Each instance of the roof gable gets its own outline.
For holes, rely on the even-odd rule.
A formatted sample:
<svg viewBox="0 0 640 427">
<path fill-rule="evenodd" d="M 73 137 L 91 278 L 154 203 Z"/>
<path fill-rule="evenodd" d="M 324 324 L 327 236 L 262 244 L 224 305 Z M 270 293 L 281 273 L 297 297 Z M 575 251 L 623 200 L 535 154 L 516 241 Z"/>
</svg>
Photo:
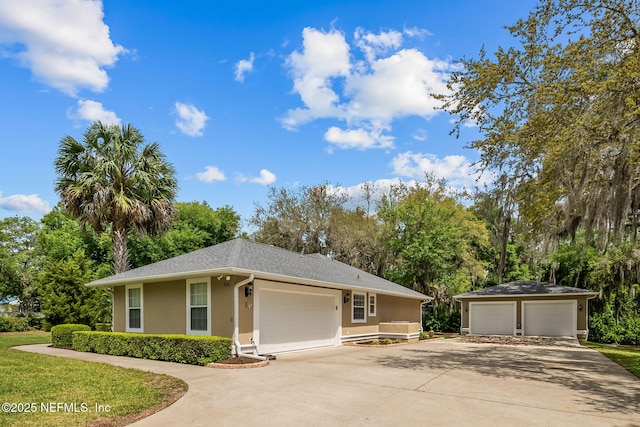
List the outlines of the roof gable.
<svg viewBox="0 0 640 427">
<path fill-rule="evenodd" d="M 258 277 L 262 274 L 280 277 L 284 280 L 294 278 L 317 283 L 319 285 L 333 285 L 337 288 L 361 288 L 389 294 L 395 294 L 412 298 L 431 299 L 427 296 L 377 276 L 319 254 L 304 255 L 273 246 L 249 241 L 240 238 L 198 250 L 91 282 L 88 286 L 113 286 L 142 281 L 149 281 L 191 276 L 198 274 L 207 274 L 222 270 L 253 273 Z"/>
<path fill-rule="evenodd" d="M 557 295 L 589 295 L 594 296 L 598 293 L 585 289 L 572 287 L 553 285 L 547 283 L 530 280 L 519 280 L 457 295 L 453 298 L 457 299 L 479 297 L 504 297 L 515 296 L 546 295 L 550 296 Z"/>
</svg>

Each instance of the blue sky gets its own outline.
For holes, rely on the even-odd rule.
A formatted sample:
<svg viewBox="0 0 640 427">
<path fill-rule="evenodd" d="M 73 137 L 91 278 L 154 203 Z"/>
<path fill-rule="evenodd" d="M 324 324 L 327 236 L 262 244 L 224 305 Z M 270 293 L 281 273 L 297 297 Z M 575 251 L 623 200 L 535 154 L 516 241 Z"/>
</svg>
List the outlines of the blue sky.
<svg viewBox="0 0 640 427">
<path fill-rule="evenodd" d="M 68 134 L 78 139 L 92 121 L 135 124 L 150 141 L 157 141 L 177 170 L 180 201 L 204 200 L 214 207 L 230 205 L 246 220 L 252 215 L 255 203 L 265 203 L 269 185 L 289 188 L 328 182 L 358 198 L 359 184 L 370 180 L 382 189 L 391 182 L 421 180 L 427 171 L 448 179 L 452 186 L 473 186 L 476 178 L 471 164 L 479 154 L 463 147 L 478 135 L 475 127 L 466 127 L 459 140 L 449 135 L 452 117 L 440 111 L 429 93 L 442 92 L 458 57 L 475 57 L 483 44 L 490 53 L 499 45 L 510 45 L 513 39 L 503 27 L 523 17 L 536 5 L 534 0 L 382 1 L 279 1 L 272 2 L 170 1 L 0 0 L 0 218 L 22 214 L 38 219 L 59 201 L 53 187 L 56 176 L 52 165 L 61 138 Z"/>
</svg>

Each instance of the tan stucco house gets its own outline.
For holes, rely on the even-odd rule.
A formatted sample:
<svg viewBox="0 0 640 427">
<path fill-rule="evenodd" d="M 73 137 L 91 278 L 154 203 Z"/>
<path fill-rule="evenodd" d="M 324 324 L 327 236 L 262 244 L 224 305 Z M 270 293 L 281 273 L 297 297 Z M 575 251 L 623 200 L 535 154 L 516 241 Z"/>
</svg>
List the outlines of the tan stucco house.
<svg viewBox="0 0 640 427">
<path fill-rule="evenodd" d="M 588 300 L 593 298 L 598 294 L 585 289 L 553 285 L 535 281 L 519 280 L 458 295 L 453 298 L 461 302 L 461 334 L 490 335 L 556 336 L 568 336 L 586 339 L 588 335 Z"/>
<path fill-rule="evenodd" d="M 340 346 L 343 342 L 379 338 L 387 338 L 416 341 L 420 331 L 422 302 L 430 301 L 430 297 L 319 254 L 304 255 L 269 245 L 236 239 L 92 282 L 87 285 L 107 288 L 113 291 L 113 330 L 124 332 L 193 334 L 231 337 L 242 352 L 254 352 L 254 345 L 261 354 L 328 346 Z"/>
</svg>

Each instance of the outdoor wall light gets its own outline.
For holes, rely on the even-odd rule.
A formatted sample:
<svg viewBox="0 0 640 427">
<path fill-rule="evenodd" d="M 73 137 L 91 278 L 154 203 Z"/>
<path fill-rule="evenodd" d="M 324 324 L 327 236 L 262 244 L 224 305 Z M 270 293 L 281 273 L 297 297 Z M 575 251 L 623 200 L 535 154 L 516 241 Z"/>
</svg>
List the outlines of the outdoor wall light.
<svg viewBox="0 0 640 427">
<path fill-rule="evenodd" d="M 348 303 L 350 299 L 350 294 L 348 293 L 346 294 L 345 295 L 343 299 L 344 303 L 344 304 Z"/>
<path fill-rule="evenodd" d="M 468 305 L 465 305 L 465 312 L 468 312 Z"/>
<path fill-rule="evenodd" d="M 249 284 L 245 287 L 244 294 L 245 292 L 245 297 L 247 297 L 247 298 L 252 295 L 253 289 L 253 284 Z"/>
<path fill-rule="evenodd" d="M 579 304 L 578 309 L 579 307 L 579 311 L 582 311 L 583 307 L 582 304 Z"/>
</svg>

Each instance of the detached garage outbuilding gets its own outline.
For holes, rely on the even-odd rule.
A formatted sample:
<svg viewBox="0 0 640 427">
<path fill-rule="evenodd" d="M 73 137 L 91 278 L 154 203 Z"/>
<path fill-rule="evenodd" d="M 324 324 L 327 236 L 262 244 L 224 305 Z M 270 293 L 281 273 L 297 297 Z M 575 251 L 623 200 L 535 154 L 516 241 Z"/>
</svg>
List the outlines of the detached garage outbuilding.
<svg viewBox="0 0 640 427">
<path fill-rule="evenodd" d="M 270 353 L 339 345 L 344 342 L 376 338 L 389 338 L 415 342 L 419 339 L 422 303 L 433 299 L 425 295 L 319 254 L 301 254 L 264 244 L 236 239 L 92 282 L 87 285 L 111 289 L 113 293 L 113 330 L 123 332 L 191 334 L 231 337 L 242 352 Z"/>
<path fill-rule="evenodd" d="M 567 336 L 586 339 L 588 335 L 588 300 L 595 297 L 597 293 L 585 289 L 553 285 L 535 281 L 522 280 L 503 284 L 454 296 L 461 304 L 461 330 L 462 334 L 491 335 L 556 336 Z"/>
</svg>

